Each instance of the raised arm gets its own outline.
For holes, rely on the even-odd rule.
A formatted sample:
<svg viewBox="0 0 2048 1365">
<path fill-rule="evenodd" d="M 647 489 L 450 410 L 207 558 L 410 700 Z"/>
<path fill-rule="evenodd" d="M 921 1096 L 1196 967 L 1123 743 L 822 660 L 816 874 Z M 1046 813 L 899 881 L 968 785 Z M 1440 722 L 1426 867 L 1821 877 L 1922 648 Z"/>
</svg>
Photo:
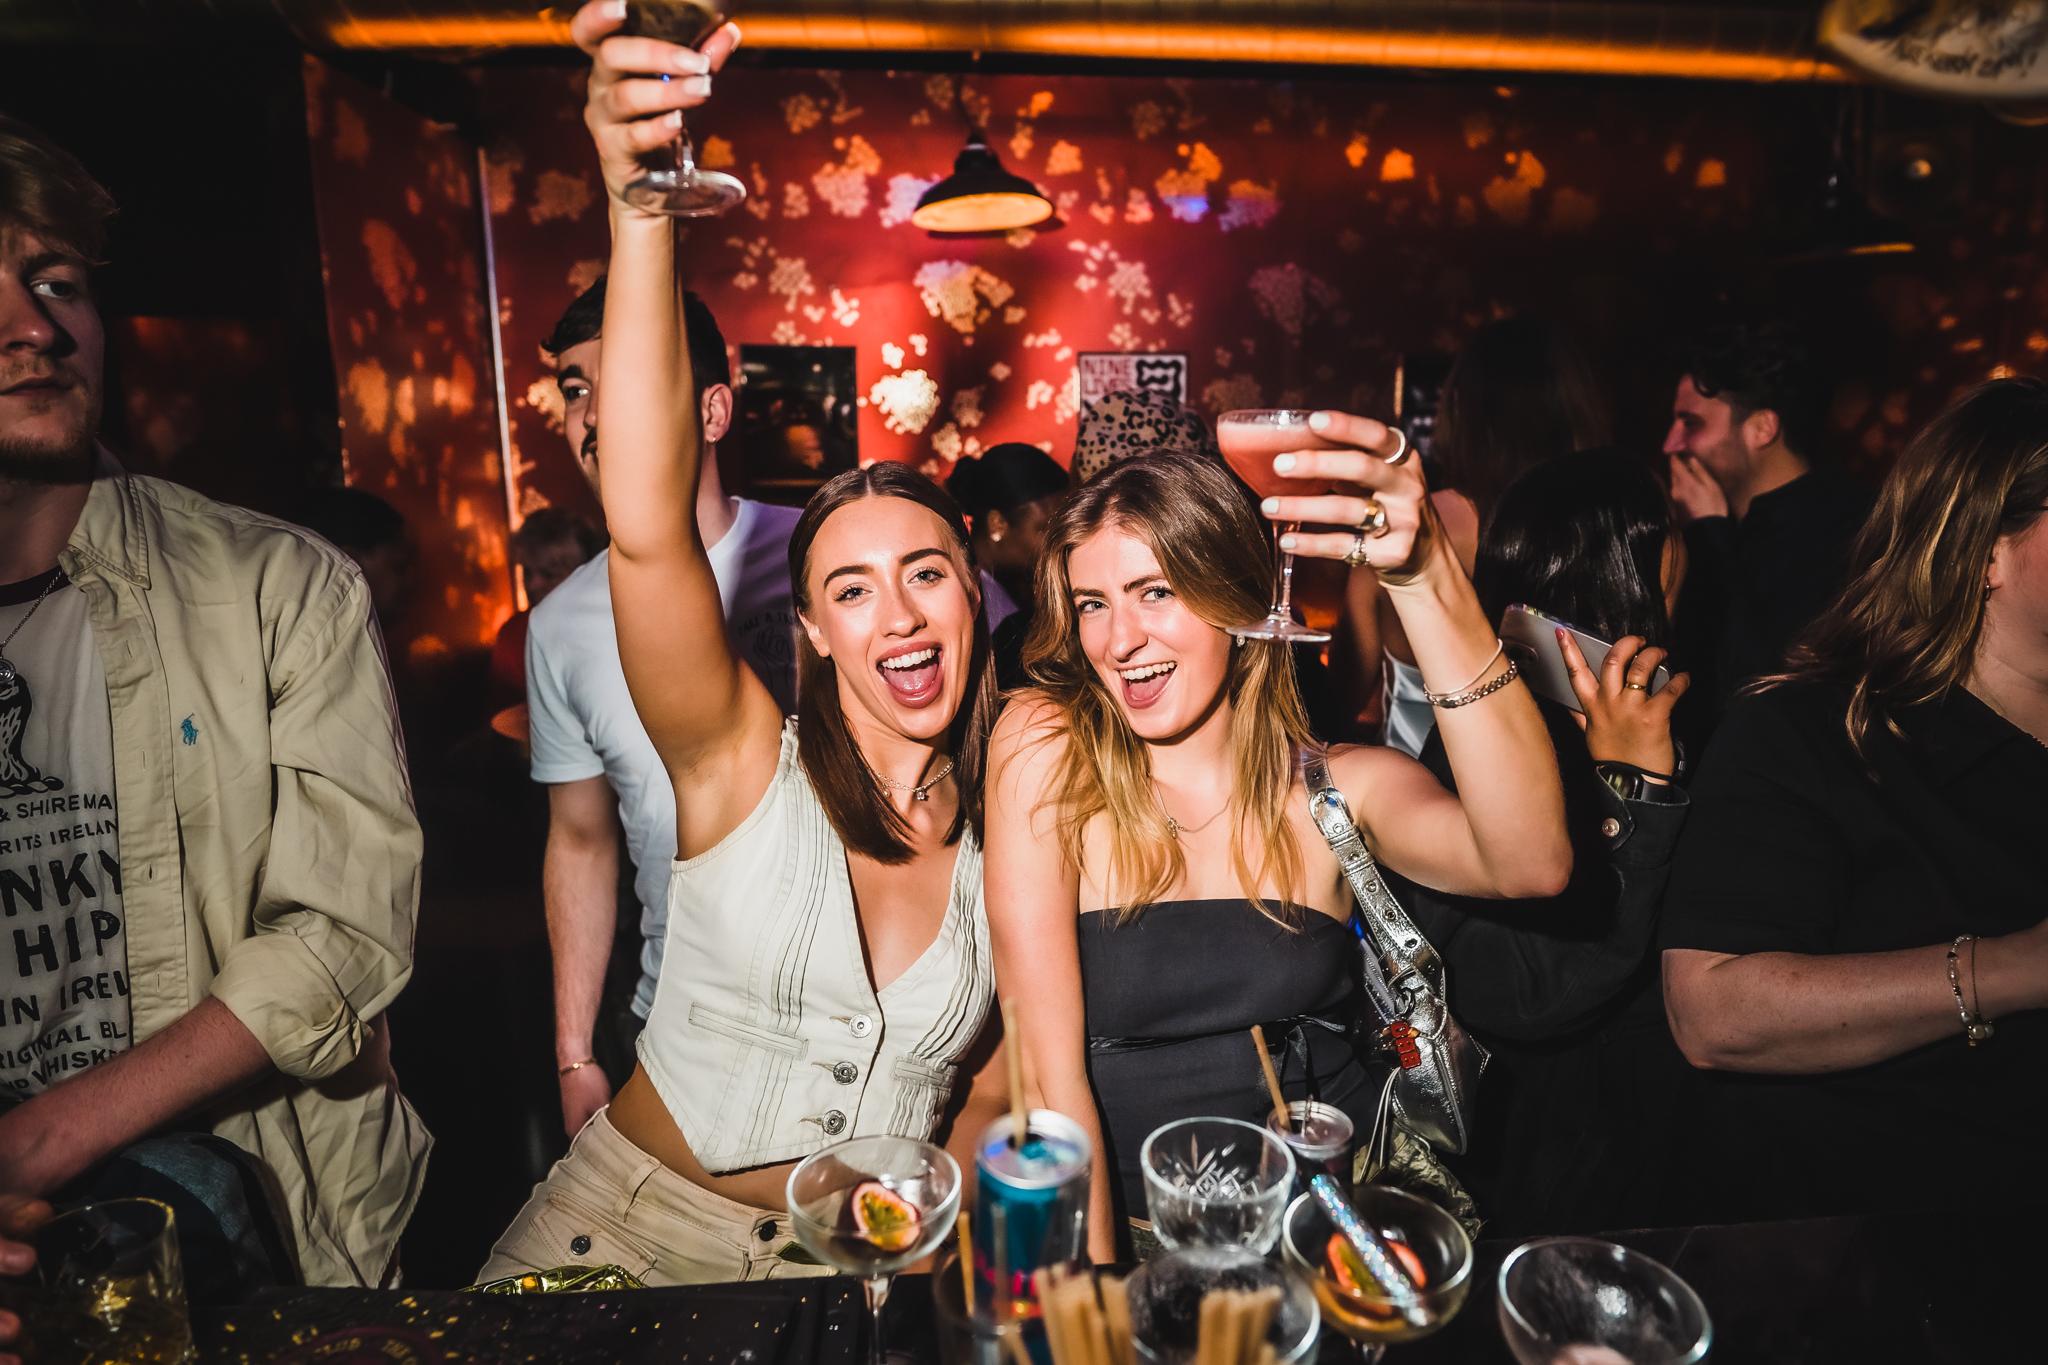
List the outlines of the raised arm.
<svg viewBox="0 0 2048 1365">
<path fill-rule="evenodd" d="M 1361 760 L 1383 778 L 1346 791 L 1369 839 L 1385 861 L 1416 881 L 1461 894 L 1520 898 L 1555 895 L 1570 876 L 1571 856 L 1555 753 L 1532 695 L 1517 682 L 1461 707 L 1438 707 L 1437 720 L 1460 795 L 1452 798 L 1418 765 L 1398 754 L 1374 754 Z M 1378 421 L 1334 412 L 1317 414 L 1311 423 L 1322 438 L 1345 448 L 1281 455 L 1275 471 L 1290 477 L 1351 485 L 1358 493 L 1266 499 L 1262 509 L 1271 520 L 1357 527 L 1371 516 L 1368 498 L 1385 511 L 1385 528 L 1364 538 L 1366 553 L 1400 619 L 1427 687 L 1438 693 L 1467 693 L 1497 680 L 1509 664 L 1429 499 L 1418 459 L 1387 463 L 1400 439 Z M 1298 553 L 1342 560 L 1360 544 L 1353 531 L 1293 534 L 1290 545 Z"/>
<path fill-rule="evenodd" d="M 700 52 L 645 38 L 615 36 L 623 6 L 584 5 L 571 24 L 576 41 L 593 59 L 584 118 L 597 147 L 607 192 L 612 244 L 603 328 L 604 370 L 598 393 L 602 500 L 611 536 L 610 585 L 622 663 L 637 713 L 678 788 L 703 786 L 713 799 L 678 802 L 688 822 L 716 831 L 734 824 L 716 793 L 730 792 L 742 815 L 760 793 L 753 782 L 733 784 L 728 758 L 765 749 L 770 770 L 780 717 L 769 694 L 734 652 L 727 636 L 719 590 L 695 517 L 696 490 L 705 447 L 686 339 L 674 220 L 626 203 L 624 188 L 643 174 L 640 158 L 674 141 L 682 110 L 704 102 L 712 76 L 739 42 L 731 25 L 709 38 Z M 691 783 L 688 777 L 701 770 L 716 770 L 718 782 Z M 683 838 L 684 857 L 700 839 Z"/>
<path fill-rule="evenodd" d="M 1059 855 L 1054 811 L 1047 800 L 1062 747 L 1057 707 L 1027 695 L 1007 707 L 991 737 L 986 799 L 984 881 L 999 997 L 1013 1005 L 1031 1104 L 1061 1113 L 1080 1124 L 1094 1146 L 1095 1162 L 1090 1194 L 1089 1255 L 1100 1264 L 1115 1260 L 1115 1232 L 1100 1124 L 1087 1071 L 1087 1037 L 1077 934 L 1079 871 Z"/>
</svg>

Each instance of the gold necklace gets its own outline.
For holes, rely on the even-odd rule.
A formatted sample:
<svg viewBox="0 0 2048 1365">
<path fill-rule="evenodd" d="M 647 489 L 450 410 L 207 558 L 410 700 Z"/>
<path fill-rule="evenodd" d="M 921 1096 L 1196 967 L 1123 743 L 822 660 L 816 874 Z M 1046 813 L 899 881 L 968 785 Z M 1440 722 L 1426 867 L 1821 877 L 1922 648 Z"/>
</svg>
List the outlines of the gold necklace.
<svg viewBox="0 0 2048 1365">
<path fill-rule="evenodd" d="M 1169 838 L 1178 841 L 1182 833 L 1195 834 L 1202 832 L 1217 820 L 1229 807 L 1228 800 L 1205 820 L 1196 825 L 1187 825 L 1180 822 L 1170 813 L 1165 813 L 1163 800 L 1160 807 L 1165 815 L 1165 828 Z M 1155 800 L 1158 795 L 1155 785 Z"/>
</svg>

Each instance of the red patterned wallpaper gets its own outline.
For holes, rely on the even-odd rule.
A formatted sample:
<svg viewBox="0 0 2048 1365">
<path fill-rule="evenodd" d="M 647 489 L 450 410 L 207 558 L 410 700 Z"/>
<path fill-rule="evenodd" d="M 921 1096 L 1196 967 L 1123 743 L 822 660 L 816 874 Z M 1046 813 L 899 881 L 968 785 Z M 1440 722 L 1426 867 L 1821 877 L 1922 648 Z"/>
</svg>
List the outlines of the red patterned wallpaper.
<svg viewBox="0 0 2048 1365">
<path fill-rule="evenodd" d="M 1652 352 L 1734 273 L 1739 288 L 1772 295 L 1743 257 L 1818 190 L 1832 94 L 1735 86 L 1576 82 L 1507 87 L 1477 80 L 1312 82 L 1007 76 L 967 78 L 963 98 L 1011 169 L 1030 176 L 1058 202 L 1059 229 L 995 239 L 934 239 L 905 221 L 919 190 L 947 170 L 962 141 L 952 75 L 750 69 L 726 73 L 716 101 L 692 118 L 703 161 L 741 174 L 753 195 L 740 212 L 690 230 L 690 270 L 732 342 L 836 343 L 857 346 L 861 455 L 940 467 L 999 440 L 1041 441 L 1065 460 L 1075 432 L 1074 354 L 1086 350 L 1182 350 L 1191 356 L 1191 398 L 1204 409 L 1303 400 L 1385 411 L 1396 357 L 1416 349 L 1448 350 L 1487 317 L 1534 307 L 1570 317 L 1618 358 L 1617 378 L 1646 435 L 1669 397 Z M 1841 301 L 1841 343 L 1871 350 L 1870 382 L 1846 397 L 1840 424 L 1878 458 L 1951 390 L 2001 364 L 2041 366 L 2048 343 L 2019 323 L 2048 303 L 2048 273 L 2026 242 L 2048 186 L 2037 161 L 1990 166 L 2007 220 L 1967 224 L 1950 252 L 1797 272 L 1790 287 Z M 554 394 L 538 344 L 563 305 L 600 270 L 606 240 L 600 191 L 580 117 L 581 70 L 551 66 L 476 71 L 492 138 L 490 179 L 519 503 L 587 503 L 559 441 Z"/>
<path fill-rule="evenodd" d="M 475 150 L 458 135 L 310 57 L 305 61 L 306 105 L 348 483 L 388 499 L 406 517 L 417 552 L 411 601 L 401 617 L 383 623 L 397 660 L 428 667 L 454 653 L 486 647 L 512 608 L 507 503 L 501 463 L 483 268 Z"/>
</svg>

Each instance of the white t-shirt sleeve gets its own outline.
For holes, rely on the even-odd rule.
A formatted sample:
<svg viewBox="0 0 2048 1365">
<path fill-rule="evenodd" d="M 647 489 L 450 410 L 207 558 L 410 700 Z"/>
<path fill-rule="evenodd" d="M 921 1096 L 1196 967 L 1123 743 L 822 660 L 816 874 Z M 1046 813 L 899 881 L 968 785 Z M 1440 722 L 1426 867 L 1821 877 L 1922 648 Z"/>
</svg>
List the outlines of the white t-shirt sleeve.
<svg viewBox="0 0 2048 1365">
<path fill-rule="evenodd" d="M 559 617 L 552 613 L 544 616 L 537 610 L 529 623 L 526 669 L 532 780 L 549 785 L 605 776 L 605 765 L 580 717 L 571 704 L 567 689 L 555 670 L 574 642 L 558 638 L 551 627 Z"/>
</svg>

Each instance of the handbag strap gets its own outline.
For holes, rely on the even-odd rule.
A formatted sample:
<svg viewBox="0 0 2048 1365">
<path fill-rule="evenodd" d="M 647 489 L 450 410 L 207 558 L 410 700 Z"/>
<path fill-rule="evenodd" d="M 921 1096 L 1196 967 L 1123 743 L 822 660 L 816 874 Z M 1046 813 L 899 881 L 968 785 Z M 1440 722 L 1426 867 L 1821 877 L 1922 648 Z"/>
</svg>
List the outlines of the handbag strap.
<svg viewBox="0 0 2048 1365">
<path fill-rule="evenodd" d="M 1443 987 L 1441 960 L 1391 892 L 1355 823 L 1344 797 L 1331 780 L 1327 760 L 1320 754 L 1307 754 L 1301 763 L 1312 818 L 1328 843 L 1351 890 L 1357 907 L 1355 921 L 1371 944 L 1375 955 L 1385 966 L 1387 982 L 1397 996 L 1411 997 L 1423 989 L 1441 999 Z M 1405 1017 L 1409 1011 L 1403 1007 L 1395 1017 Z M 1368 972 L 1367 990 L 1374 988 Z"/>
</svg>

